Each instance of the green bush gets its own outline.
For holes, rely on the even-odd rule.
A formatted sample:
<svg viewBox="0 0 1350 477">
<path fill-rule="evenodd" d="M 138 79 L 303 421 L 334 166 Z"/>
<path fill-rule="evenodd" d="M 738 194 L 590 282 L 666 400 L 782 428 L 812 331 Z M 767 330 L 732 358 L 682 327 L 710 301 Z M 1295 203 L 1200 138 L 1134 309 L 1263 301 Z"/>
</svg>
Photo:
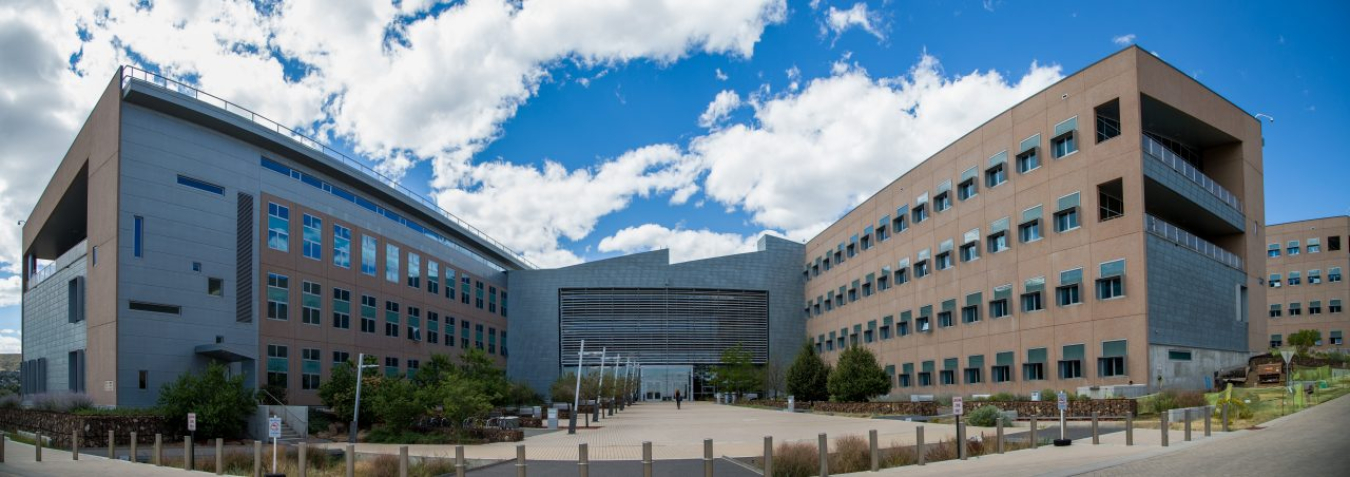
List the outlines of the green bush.
<svg viewBox="0 0 1350 477">
<path fill-rule="evenodd" d="M 977 408 L 966 415 L 965 419 L 969 425 L 980 427 L 994 427 L 1001 419 L 1006 427 L 1011 425 L 1011 420 L 1006 417 L 997 406 L 989 405 L 985 405 Z"/>
<path fill-rule="evenodd" d="M 321 402 L 331 409 L 335 420 L 346 424 L 351 422 L 354 410 L 356 389 L 356 371 L 353 361 L 349 361 L 343 365 L 336 365 L 331 368 L 330 377 L 321 383 L 318 392 Z M 360 426 L 369 426 L 376 418 L 371 397 L 378 394 L 383 378 L 381 374 L 372 370 L 365 370 L 362 375 L 362 401 L 360 411 Z M 365 364 L 370 365 L 375 364 L 376 358 L 367 355 Z"/>
<path fill-rule="evenodd" d="M 197 413 L 197 436 L 204 438 L 233 438 L 242 437 L 247 426 L 247 419 L 255 413 L 257 403 L 254 391 L 245 386 L 243 375 L 229 376 L 225 366 L 212 361 L 204 372 L 198 373 L 187 371 L 174 382 L 165 384 L 161 389 L 158 404 L 171 428 L 186 429 L 187 413 Z"/>
<path fill-rule="evenodd" d="M 890 391 L 891 385 L 889 378 L 870 349 L 859 346 L 849 346 L 840 356 L 837 368 L 828 376 L 827 385 L 832 399 L 844 402 L 863 402 L 874 396 L 884 394 Z"/>
</svg>

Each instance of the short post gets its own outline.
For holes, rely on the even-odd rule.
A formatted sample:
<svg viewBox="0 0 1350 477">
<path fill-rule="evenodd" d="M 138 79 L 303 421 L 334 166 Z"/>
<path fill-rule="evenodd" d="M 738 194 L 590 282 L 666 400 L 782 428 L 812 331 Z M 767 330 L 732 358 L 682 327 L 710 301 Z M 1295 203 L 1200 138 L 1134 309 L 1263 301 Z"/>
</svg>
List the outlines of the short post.
<svg viewBox="0 0 1350 477">
<path fill-rule="evenodd" d="M 263 442 L 260 440 L 254 440 L 253 476 L 258 477 L 262 477 L 263 453 Z"/>
<path fill-rule="evenodd" d="M 516 445 L 517 455 L 516 461 L 517 477 L 526 477 L 526 458 L 525 445 Z"/>
<path fill-rule="evenodd" d="M 42 448 L 43 446 L 41 433 L 37 433 L 35 441 L 35 462 L 42 462 Z"/>
<path fill-rule="evenodd" d="M 1030 420 L 1030 432 L 1029 436 L 1031 449 L 1037 448 L 1039 443 L 1037 435 L 1037 418 L 1033 415 Z"/>
<path fill-rule="evenodd" d="M 193 470 L 194 468 L 193 444 L 191 436 L 184 436 L 184 470 Z"/>
<path fill-rule="evenodd" d="M 873 473 L 879 470 L 878 431 L 874 429 L 869 431 L 870 468 Z"/>
<path fill-rule="evenodd" d="M 408 472 L 409 461 L 408 452 L 408 446 L 404 445 L 399 447 L 399 477 L 408 477 Z"/>
<path fill-rule="evenodd" d="M 713 439 L 705 439 L 703 443 L 704 444 L 703 448 L 704 474 L 705 477 L 713 477 Z"/>
<path fill-rule="evenodd" d="M 764 471 L 763 475 L 769 476 L 773 476 L 773 445 L 771 436 L 765 436 L 764 441 L 764 448 L 763 467 Z M 583 475 L 582 477 L 587 477 Z"/>
<path fill-rule="evenodd" d="M 138 438 L 136 432 L 130 432 L 130 440 L 129 444 L 130 448 L 129 453 L 130 461 L 134 463 L 138 463 Z"/>
<path fill-rule="evenodd" d="M 918 465 L 925 465 L 926 451 L 924 441 L 924 429 L 922 425 L 916 426 L 916 441 L 915 450 L 917 462 Z"/>
<path fill-rule="evenodd" d="M 968 454 L 966 447 L 967 447 L 966 434 L 966 424 L 963 422 L 957 422 L 957 453 L 960 460 L 967 460 Z"/>
<path fill-rule="evenodd" d="M 1133 445 L 1133 412 L 1127 412 L 1125 416 L 1125 439 L 1127 447 Z"/>
<path fill-rule="evenodd" d="M 1213 408 L 1210 406 L 1205 407 L 1204 432 L 1204 437 L 1211 437 L 1212 431 L 1212 422 Z"/>
<path fill-rule="evenodd" d="M 354 444 L 347 444 L 345 448 L 345 454 L 346 472 L 345 477 L 355 477 L 355 451 Z"/>
<path fill-rule="evenodd" d="M 223 439 L 219 437 L 215 439 L 215 471 L 217 475 L 224 475 L 224 456 Z M 300 476 L 305 477 L 303 462 L 304 462 L 304 448 L 302 443 L 300 463 L 302 463 L 301 467 Z"/>
<path fill-rule="evenodd" d="M 4 432 L 0 431 L 0 463 L 5 463 L 5 446 L 7 443 L 8 437 Z"/>
<path fill-rule="evenodd" d="M 827 434 L 821 432 L 818 436 L 819 468 L 819 477 L 828 477 L 829 473 L 828 450 Z"/>
<path fill-rule="evenodd" d="M 307 477 L 307 445 L 303 442 L 298 443 L 297 471 L 298 477 Z M 222 461 L 218 453 L 217 456 L 217 472 L 220 473 Z M 220 440 L 218 437 L 217 441 L 219 444 Z"/>
<path fill-rule="evenodd" d="M 464 477 L 467 470 L 467 466 L 464 454 L 464 449 L 463 445 L 457 445 L 455 448 L 455 459 L 456 477 Z"/>
<path fill-rule="evenodd" d="M 1005 453 L 1004 430 L 1003 417 L 1001 415 L 996 421 L 996 453 L 1001 454 Z"/>
<path fill-rule="evenodd" d="M 109 430 L 107 443 L 108 447 L 107 457 L 109 460 L 113 460 L 116 458 L 115 449 L 115 434 L 113 430 Z"/>
<path fill-rule="evenodd" d="M 1092 436 L 1092 441 L 1093 445 L 1100 445 L 1099 424 L 1099 411 L 1094 411 L 1091 416 Z"/>
<path fill-rule="evenodd" d="M 156 433 L 153 448 L 152 462 L 155 466 L 163 466 L 162 438 L 162 434 Z"/>
<path fill-rule="evenodd" d="M 1162 446 L 1165 447 L 1169 446 L 1169 426 L 1167 416 L 1168 413 L 1165 411 L 1160 413 L 1161 443 Z"/>
<path fill-rule="evenodd" d="M 1223 405 L 1221 413 L 1222 428 L 1225 433 L 1230 431 L 1229 423 L 1228 410 L 1229 407 L 1227 401 Z"/>
<path fill-rule="evenodd" d="M 79 452 L 79 431 L 72 431 L 72 460 L 78 460 Z"/>
<path fill-rule="evenodd" d="M 588 443 L 580 443 L 578 446 L 578 468 L 580 477 L 589 477 L 588 447 Z"/>
<path fill-rule="evenodd" d="M 1183 410 L 1184 421 L 1184 441 L 1191 442 L 1191 432 L 1192 426 L 1191 411 L 1192 410 L 1188 409 Z"/>
<path fill-rule="evenodd" d="M 652 477 L 653 473 L 652 442 L 648 441 L 644 441 L 642 444 L 642 455 L 643 477 Z"/>
</svg>

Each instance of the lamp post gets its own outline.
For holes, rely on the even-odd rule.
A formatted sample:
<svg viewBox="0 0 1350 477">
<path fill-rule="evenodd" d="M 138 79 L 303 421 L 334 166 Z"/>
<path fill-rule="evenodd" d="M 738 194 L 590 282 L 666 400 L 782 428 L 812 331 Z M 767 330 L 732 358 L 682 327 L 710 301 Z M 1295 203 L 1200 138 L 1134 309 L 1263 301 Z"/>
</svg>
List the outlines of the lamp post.
<svg viewBox="0 0 1350 477">
<path fill-rule="evenodd" d="M 356 383 L 355 404 L 353 412 L 353 416 L 349 431 L 349 443 L 356 443 L 357 435 L 359 427 L 359 410 L 361 394 L 362 380 L 362 372 L 364 368 L 371 367 L 377 367 L 376 363 L 368 365 L 364 363 L 364 353 L 359 353 L 356 365 L 357 374 L 356 377 Z"/>
<path fill-rule="evenodd" d="M 584 351 L 585 344 L 585 340 L 581 340 L 580 348 L 578 354 L 576 391 L 574 394 L 574 405 L 569 411 L 569 434 L 575 434 L 577 415 L 579 411 L 579 406 L 581 394 L 581 379 L 584 372 L 584 357 L 588 355 L 599 355 L 603 356 L 603 351 L 600 353 L 592 352 L 588 353 Z"/>
<path fill-rule="evenodd" d="M 597 388 L 596 401 L 595 406 L 593 406 L 593 421 L 597 422 L 601 420 L 600 404 L 603 391 L 603 384 L 605 375 L 604 372 L 606 357 L 606 348 L 602 346 L 602 350 L 600 354 L 600 359 L 599 380 Z"/>
</svg>

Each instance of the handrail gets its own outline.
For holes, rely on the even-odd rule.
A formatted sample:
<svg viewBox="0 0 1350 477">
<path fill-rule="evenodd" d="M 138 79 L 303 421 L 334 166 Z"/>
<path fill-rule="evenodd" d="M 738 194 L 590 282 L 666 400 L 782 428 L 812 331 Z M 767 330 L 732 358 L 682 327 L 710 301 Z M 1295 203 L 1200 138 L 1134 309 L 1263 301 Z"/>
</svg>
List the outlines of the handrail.
<svg viewBox="0 0 1350 477">
<path fill-rule="evenodd" d="M 1193 234 L 1151 215 L 1145 214 L 1146 220 L 1146 231 L 1176 244 L 1181 245 L 1237 270 L 1243 271 L 1243 260 L 1236 255 Z"/>
<path fill-rule="evenodd" d="M 1141 135 L 1142 141 L 1142 147 L 1145 154 L 1152 157 L 1168 166 L 1238 211 L 1242 211 L 1241 201 L 1233 194 L 1161 144 L 1146 135 Z"/>
<path fill-rule="evenodd" d="M 452 223 L 458 225 L 481 240 L 497 247 L 531 268 L 538 268 L 535 264 L 526 259 L 518 252 L 489 236 L 484 232 L 451 213 L 439 207 L 437 203 L 407 188 L 397 181 L 382 174 L 315 139 L 298 132 L 248 109 L 187 84 L 134 66 L 123 66 L 122 88 L 126 88 L 130 84 L 130 80 L 135 79 L 163 89 L 185 95 L 241 117 L 292 140 L 310 149 L 320 152 L 343 165 L 360 172 L 398 191 L 413 201 L 427 207 Z M 484 258 L 475 256 L 490 265 L 497 266 Z"/>
<path fill-rule="evenodd" d="M 301 420 L 289 410 L 289 406 L 284 403 L 265 389 L 260 387 L 258 391 L 270 398 L 278 404 L 272 405 L 267 405 L 269 408 L 275 406 L 280 406 L 287 417 L 294 419 L 297 422 L 308 422 L 308 418 Z M 308 437 L 308 428 L 295 430 L 303 437 Z"/>
</svg>

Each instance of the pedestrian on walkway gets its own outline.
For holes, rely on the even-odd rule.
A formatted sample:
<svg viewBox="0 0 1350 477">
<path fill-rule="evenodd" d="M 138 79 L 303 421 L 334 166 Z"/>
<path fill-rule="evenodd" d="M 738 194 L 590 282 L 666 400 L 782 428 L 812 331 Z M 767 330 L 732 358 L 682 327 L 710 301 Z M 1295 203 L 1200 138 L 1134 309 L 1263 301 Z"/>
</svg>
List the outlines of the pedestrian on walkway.
<svg viewBox="0 0 1350 477">
<path fill-rule="evenodd" d="M 681 393 L 679 389 L 678 388 L 675 392 L 674 398 L 676 402 L 678 411 L 681 407 L 682 397 Z"/>
</svg>

